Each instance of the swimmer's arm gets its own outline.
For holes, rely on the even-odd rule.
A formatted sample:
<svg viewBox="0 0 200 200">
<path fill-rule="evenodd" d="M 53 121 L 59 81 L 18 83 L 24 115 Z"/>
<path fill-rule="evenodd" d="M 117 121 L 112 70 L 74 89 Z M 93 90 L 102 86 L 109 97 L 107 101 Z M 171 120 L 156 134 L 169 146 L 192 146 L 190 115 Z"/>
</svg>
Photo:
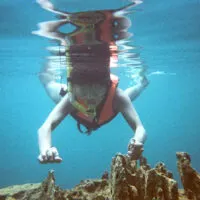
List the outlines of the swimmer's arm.
<svg viewBox="0 0 200 200">
<path fill-rule="evenodd" d="M 45 154 L 46 150 L 47 150 L 52 146 L 51 141 L 51 134 L 52 132 L 59 124 L 72 110 L 72 106 L 69 100 L 68 95 L 65 95 L 62 100 L 58 103 L 49 115 L 43 125 L 39 128 L 38 133 L 38 139 L 40 152 L 41 154 Z"/>
<path fill-rule="evenodd" d="M 144 144 L 146 137 L 146 132 L 140 119 L 139 116 L 136 111 L 128 95 L 121 90 L 119 88 L 116 93 L 116 100 L 118 111 L 119 112 L 121 112 L 123 116 L 126 120 L 129 125 L 135 133 L 134 136 L 135 141 L 136 141 L 140 143 Z"/>
</svg>

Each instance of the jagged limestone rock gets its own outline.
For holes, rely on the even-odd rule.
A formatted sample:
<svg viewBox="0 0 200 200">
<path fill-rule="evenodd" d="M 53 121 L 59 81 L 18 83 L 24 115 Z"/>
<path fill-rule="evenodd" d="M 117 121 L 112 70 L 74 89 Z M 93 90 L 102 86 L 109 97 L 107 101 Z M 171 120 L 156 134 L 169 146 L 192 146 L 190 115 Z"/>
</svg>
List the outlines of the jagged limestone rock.
<svg viewBox="0 0 200 200">
<path fill-rule="evenodd" d="M 81 181 L 81 183 L 70 190 L 67 190 L 65 193 L 66 200 L 106 200 L 110 198 L 110 192 L 108 180 L 104 179 L 97 179 L 95 180 L 89 180 Z"/>
<path fill-rule="evenodd" d="M 143 158 L 140 161 L 141 166 L 137 167 L 136 161 L 130 160 L 129 157 L 119 154 L 113 158 L 111 170 L 111 176 L 110 180 L 112 200 L 150 200 L 155 199 L 174 200 L 178 200 L 178 187 L 177 183 L 171 176 L 163 163 L 159 163 L 156 168 L 150 169 L 145 158 Z"/>
<path fill-rule="evenodd" d="M 177 159 L 177 165 L 178 169 L 185 192 L 186 196 L 187 194 L 188 199 L 191 199 L 200 200 L 200 176 L 196 170 L 192 168 L 191 163 L 191 159 L 189 154 L 185 152 L 178 152 L 176 153 Z"/>
<path fill-rule="evenodd" d="M 5 188 L 0 190 L 0 200 L 6 200 L 10 199 L 19 200 L 44 200 L 65 200 L 61 191 L 59 188 L 55 186 L 55 180 L 54 176 L 53 171 L 50 171 L 48 175 L 47 179 L 44 180 L 43 183 L 35 184 L 30 184 L 18 185 Z"/>
<path fill-rule="evenodd" d="M 191 167 L 190 162 L 191 162 L 190 157 L 187 153 L 177 153 L 178 162 L 178 167 L 185 191 L 181 190 L 178 191 L 177 182 L 171 177 L 173 177 L 172 173 L 167 170 L 165 164 L 160 162 L 153 169 L 147 164 L 147 159 L 143 157 L 137 162 L 131 159 L 125 155 L 119 154 L 114 157 L 111 164 L 111 170 L 110 175 L 105 171 L 101 179 L 89 180 L 85 180 L 70 190 L 63 190 L 55 185 L 55 179 L 53 171 L 50 171 L 47 178 L 40 184 L 27 184 L 0 189 L 0 200 L 187 200 L 191 199 L 195 200 L 199 200 L 200 184 L 200 175 Z"/>
<path fill-rule="evenodd" d="M 130 200 L 137 199 L 138 197 L 138 193 L 137 189 L 134 184 L 136 179 L 136 176 L 135 172 L 136 168 L 136 161 L 130 162 L 129 158 L 120 154 L 119 154 L 113 158 L 112 162 L 111 171 L 110 184 L 111 194 L 112 200 Z"/>
<path fill-rule="evenodd" d="M 154 168 L 154 169 L 149 170 L 146 175 L 146 181 L 145 196 L 144 200 L 152 200 L 153 198 L 157 199 L 172 200 L 178 200 L 178 185 L 176 181 L 170 178 L 168 178 L 166 174 L 161 173 Z"/>
<path fill-rule="evenodd" d="M 28 199 L 28 197 L 34 194 L 39 192 L 41 187 L 41 183 L 37 183 L 39 184 L 31 184 L 17 185 L 11 186 L 4 188 L 0 189 L 0 200 L 16 199 L 15 200 L 21 199 L 23 200 Z"/>
<path fill-rule="evenodd" d="M 149 170 L 146 174 L 146 180 L 145 199 L 147 200 L 151 200 L 152 198 L 157 199 L 176 200 L 178 199 L 178 185 L 176 181 L 171 177 L 173 177 L 172 173 L 167 170 L 165 164 L 161 162 L 158 162 L 154 169 Z"/>
</svg>

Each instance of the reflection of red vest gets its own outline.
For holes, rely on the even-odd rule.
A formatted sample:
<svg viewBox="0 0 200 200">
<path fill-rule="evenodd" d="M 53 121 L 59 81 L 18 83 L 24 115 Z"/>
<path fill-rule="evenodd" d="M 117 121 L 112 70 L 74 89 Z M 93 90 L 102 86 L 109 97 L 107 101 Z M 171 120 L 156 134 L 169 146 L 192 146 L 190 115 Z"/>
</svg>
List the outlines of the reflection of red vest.
<svg viewBox="0 0 200 200">
<path fill-rule="evenodd" d="M 118 83 L 118 77 L 114 75 L 111 75 L 111 85 L 109 89 L 106 97 L 98 107 L 96 110 L 96 116 L 95 118 L 91 118 L 91 117 L 79 111 L 77 111 L 71 114 L 71 115 L 77 120 L 79 127 L 81 123 L 83 125 L 88 129 L 88 133 L 92 131 L 93 130 L 95 130 L 104 124 L 110 121 L 115 117 L 117 113 L 113 111 L 113 101 Z M 86 107 L 82 102 L 78 101 L 85 107 Z"/>
<path fill-rule="evenodd" d="M 73 44 L 79 44 L 84 43 L 85 40 L 88 33 L 92 34 L 95 36 L 95 40 L 102 42 L 106 42 L 108 43 L 116 41 L 115 37 L 116 27 L 114 26 L 114 22 L 118 23 L 118 21 L 116 20 L 120 19 L 113 16 L 113 10 L 100 10 L 102 11 L 88 12 L 84 12 L 76 13 L 72 14 L 71 18 L 69 23 L 70 23 L 76 26 L 76 29 L 72 32 L 68 34 L 67 34 L 69 38 Z"/>
</svg>

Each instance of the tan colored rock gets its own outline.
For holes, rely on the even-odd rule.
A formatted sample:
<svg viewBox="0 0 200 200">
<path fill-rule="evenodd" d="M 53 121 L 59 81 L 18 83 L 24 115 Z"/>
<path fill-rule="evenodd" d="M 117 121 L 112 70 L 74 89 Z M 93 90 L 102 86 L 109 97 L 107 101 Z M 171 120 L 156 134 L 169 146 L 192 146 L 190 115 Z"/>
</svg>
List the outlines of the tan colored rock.
<svg viewBox="0 0 200 200">
<path fill-rule="evenodd" d="M 40 190 L 41 186 L 41 183 L 37 183 L 39 184 L 31 184 L 17 185 L 11 186 L 4 188 L 0 189 L 0 200 L 9 200 L 14 199 L 16 200 L 21 199 L 25 199 L 29 196 L 35 193 Z"/>
<path fill-rule="evenodd" d="M 153 198 L 157 199 L 172 200 L 178 200 L 178 186 L 176 181 L 170 178 L 169 178 L 164 174 L 159 172 L 155 169 L 152 169 L 148 171 L 146 175 L 146 181 L 145 196 L 144 200 L 152 200 Z"/>
<path fill-rule="evenodd" d="M 65 192 L 65 196 L 66 200 L 106 200 L 110 198 L 110 190 L 108 180 L 104 179 L 98 179 L 94 180 L 87 180 L 83 181 L 72 189 L 70 190 L 66 190 Z"/>
<path fill-rule="evenodd" d="M 151 169 L 147 163 L 147 161 L 144 157 L 140 161 L 141 166 L 137 167 L 136 161 L 131 160 L 127 157 L 120 154 L 113 158 L 111 170 L 111 177 L 110 181 L 111 189 L 112 200 L 150 200 L 154 199 L 167 200 L 178 200 L 178 187 L 177 182 L 170 177 L 172 176 L 165 167 L 164 163 L 159 163 L 155 168 Z"/>
<path fill-rule="evenodd" d="M 112 200 L 132 200 L 138 198 L 138 192 L 136 186 L 135 188 L 136 174 L 135 175 L 136 167 L 136 161 L 129 161 L 131 160 L 127 157 L 120 154 L 117 155 L 117 156 L 113 158 L 112 162 L 111 171 L 110 184 L 111 194 Z"/>
<path fill-rule="evenodd" d="M 44 180 L 43 183 L 35 184 L 30 184 L 18 185 L 0 189 L 0 200 L 45 200 L 64 200 L 63 198 L 63 194 L 59 188 L 55 186 L 55 180 L 54 176 L 53 171 L 50 171 L 48 175 L 47 179 Z"/>
<path fill-rule="evenodd" d="M 190 162 L 191 162 L 189 154 L 183 153 L 177 153 L 178 162 L 177 163 L 185 191 L 183 190 L 178 190 L 177 182 L 171 177 L 173 177 L 172 173 L 167 170 L 164 163 L 160 162 L 152 169 L 148 164 L 146 158 L 142 157 L 139 162 L 137 162 L 124 155 L 119 154 L 114 157 L 112 161 L 110 175 L 106 172 L 102 175 L 102 179 L 89 180 L 85 180 L 70 190 L 63 190 L 55 185 L 55 179 L 53 171 L 50 171 L 47 178 L 40 184 L 28 184 L 8 187 L 6 188 L 0 189 L 0 200 L 190 200 L 188 199 L 199 200 L 199 191 L 200 175 L 192 168 Z"/>
<path fill-rule="evenodd" d="M 194 169 L 192 168 L 191 163 L 191 159 L 189 154 L 185 152 L 178 152 L 176 153 L 177 159 L 177 165 L 178 169 L 181 179 L 185 193 L 188 199 L 200 200 L 200 176 L 198 172 Z"/>
</svg>

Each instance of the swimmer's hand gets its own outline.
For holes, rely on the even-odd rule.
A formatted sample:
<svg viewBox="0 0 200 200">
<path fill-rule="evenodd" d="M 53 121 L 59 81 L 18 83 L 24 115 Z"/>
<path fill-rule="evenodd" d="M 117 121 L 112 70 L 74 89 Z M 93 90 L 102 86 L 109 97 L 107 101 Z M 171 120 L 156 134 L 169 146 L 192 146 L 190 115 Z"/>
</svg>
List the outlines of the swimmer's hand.
<svg viewBox="0 0 200 200">
<path fill-rule="evenodd" d="M 57 148 L 53 147 L 52 147 L 48 149 L 47 149 L 45 153 L 41 153 L 38 157 L 38 159 L 41 164 L 54 163 L 58 163 L 62 162 L 62 158 L 59 155 Z"/>
<path fill-rule="evenodd" d="M 143 150 L 144 152 L 143 144 L 139 142 L 138 142 L 133 138 L 131 138 L 130 142 L 129 140 L 128 149 L 128 153 L 127 153 L 129 158 L 131 158 L 133 160 L 137 160 L 141 157 Z"/>
</svg>

